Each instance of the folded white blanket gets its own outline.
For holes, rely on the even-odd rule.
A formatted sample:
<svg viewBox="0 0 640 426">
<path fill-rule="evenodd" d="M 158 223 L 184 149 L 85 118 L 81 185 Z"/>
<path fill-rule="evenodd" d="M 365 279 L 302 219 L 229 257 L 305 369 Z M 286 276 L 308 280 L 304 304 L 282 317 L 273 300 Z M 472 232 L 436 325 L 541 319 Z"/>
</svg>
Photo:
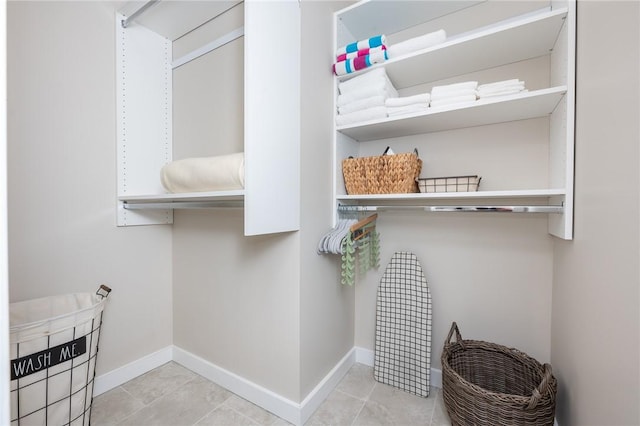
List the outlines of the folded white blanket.
<svg viewBox="0 0 640 426">
<path fill-rule="evenodd" d="M 393 117 L 421 112 L 424 112 L 428 111 L 428 104 L 420 103 L 415 104 L 393 107 L 387 107 L 387 113 L 389 117 Z"/>
<path fill-rule="evenodd" d="M 384 104 L 388 107 L 397 107 L 415 104 L 423 103 L 428 105 L 430 101 L 430 93 L 422 93 L 415 95 L 411 96 L 399 97 L 387 98 Z"/>
<path fill-rule="evenodd" d="M 476 101 L 476 95 L 461 95 L 463 96 L 450 97 L 437 100 L 432 100 L 430 104 L 431 107 L 439 107 L 457 104 L 471 103 Z"/>
<path fill-rule="evenodd" d="M 442 29 L 437 31 L 413 38 L 388 46 L 388 55 L 390 59 L 404 55 L 408 53 L 413 52 L 431 47 L 444 42 L 446 39 L 446 31 Z"/>
<path fill-rule="evenodd" d="M 244 152 L 227 155 L 208 157 L 189 158 L 170 162 L 161 169 L 161 181 L 164 188 L 171 193 L 235 190 L 244 188 Z"/>
<path fill-rule="evenodd" d="M 340 82 L 338 86 L 340 94 L 344 94 L 376 83 L 389 81 L 385 69 L 381 67 L 366 72 L 346 81 Z"/>
<path fill-rule="evenodd" d="M 373 83 L 356 89 L 347 93 L 338 95 L 337 102 L 338 107 L 346 105 L 355 101 L 378 95 L 384 96 L 385 98 L 398 96 L 398 92 L 393 86 L 388 79 L 383 79 Z"/>
<path fill-rule="evenodd" d="M 465 90 L 470 91 L 475 91 L 478 86 L 478 81 L 468 81 L 466 82 L 457 83 L 446 85 L 434 86 L 431 91 L 431 98 L 432 100 L 444 95 L 451 95 L 458 96 L 458 93 Z"/>
<path fill-rule="evenodd" d="M 338 112 L 342 115 L 351 113 L 357 111 L 378 106 L 385 106 L 385 97 L 381 95 L 378 95 L 367 98 L 358 100 L 355 101 L 340 107 L 338 107 Z"/>
<path fill-rule="evenodd" d="M 340 126 L 373 120 L 382 119 L 387 117 L 387 108 L 383 106 L 376 107 L 370 108 L 342 115 L 336 115 L 336 125 Z"/>
</svg>

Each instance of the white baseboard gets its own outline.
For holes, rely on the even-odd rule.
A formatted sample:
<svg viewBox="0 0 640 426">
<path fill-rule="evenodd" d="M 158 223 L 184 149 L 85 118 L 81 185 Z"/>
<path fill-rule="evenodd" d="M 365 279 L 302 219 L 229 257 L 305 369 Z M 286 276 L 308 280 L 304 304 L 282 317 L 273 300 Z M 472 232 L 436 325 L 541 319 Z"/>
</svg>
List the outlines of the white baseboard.
<svg viewBox="0 0 640 426">
<path fill-rule="evenodd" d="M 319 407 L 322 403 L 336 387 L 349 370 L 356 362 L 356 348 L 352 348 L 325 377 L 307 396 L 301 403 L 301 424 L 304 424 Z"/>
<path fill-rule="evenodd" d="M 374 351 L 365 348 L 355 347 L 356 355 L 356 362 L 369 366 L 374 367 Z M 430 381 L 430 386 L 438 388 L 442 388 L 442 371 L 438 369 L 431 368 Z"/>
<path fill-rule="evenodd" d="M 173 359 L 173 346 L 169 346 L 160 350 L 95 378 L 93 395 L 97 396 L 103 393 L 119 386 L 143 374 L 168 362 Z"/>
<path fill-rule="evenodd" d="M 206 378 L 249 401 L 295 425 L 303 425 L 337 385 L 349 369 L 355 362 L 355 352 L 353 348 L 325 377 L 309 394 L 300 404 L 290 400 L 267 389 L 180 348 L 174 346 L 173 355 L 173 360 L 194 372 Z"/>
</svg>

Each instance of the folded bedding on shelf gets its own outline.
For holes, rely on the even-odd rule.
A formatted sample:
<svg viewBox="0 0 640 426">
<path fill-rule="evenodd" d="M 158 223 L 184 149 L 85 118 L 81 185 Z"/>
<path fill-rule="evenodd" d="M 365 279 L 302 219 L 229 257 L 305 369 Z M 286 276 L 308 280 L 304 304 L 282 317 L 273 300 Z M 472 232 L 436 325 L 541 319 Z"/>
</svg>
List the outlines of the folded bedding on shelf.
<svg viewBox="0 0 640 426">
<path fill-rule="evenodd" d="M 455 96 L 433 100 L 432 98 L 430 105 L 432 107 L 438 107 L 452 105 L 457 104 L 461 104 L 474 102 L 478 99 L 475 94 L 470 94 L 464 95 Z"/>
<path fill-rule="evenodd" d="M 198 192 L 213 191 L 236 190 L 244 188 L 244 153 L 236 153 L 232 154 L 219 156 L 190 158 L 174 161 L 165 165 L 161 170 L 161 183 L 166 190 L 171 193 Z"/>
<path fill-rule="evenodd" d="M 442 29 L 437 31 L 409 39 L 405 41 L 394 44 L 388 46 L 388 54 L 389 58 L 394 58 L 413 52 L 428 48 L 444 42 L 447 36 L 445 30 Z"/>
<path fill-rule="evenodd" d="M 474 94 L 478 87 L 478 81 L 466 81 L 464 82 L 456 83 L 445 85 L 438 86 L 434 86 L 431 91 L 431 100 L 447 97 L 457 96 L 470 94 Z"/>
<path fill-rule="evenodd" d="M 367 39 L 361 40 L 348 44 L 337 49 L 336 53 L 336 57 L 344 54 L 356 52 L 359 50 L 375 48 L 386 44 L 386 35 L 377 35 Z"/>
<path fill-rule="evenodd" d="M 355 52 L 341 54 L 336 56 L 336 62 L 340 62 L 344 61 L 348 59 L 353 59 L 357 57 L 360 57 L 375 53 L 380 52 L 388 48 L 384 45 L 373 48 L 369 48 L 361 49 Z"/>
<path fill-rule="evenodd" d="M 431 99 L 430 93 L 423 93 L 415 95 L 402 97 L 393 97 L 387 98 L 385 102 L 385 106 L 390 107 L 399 107 L 411 105 L 416 104 L 426 104 L 427 107 Z"/>
<path fill-rule="evenodd" d="M 385 97 L 382 95 L 376 95 L 370 97 L 354 101 L 343 106 L 338 106 L 338 112 L 342 115 L 351 113 L 356 111 L 365 109 L 377 106 L 385 106 Z"/>
<path fill-rule="evenodd" d="M 398 96 L 398 92 L 388 80 L 381 80 L 346 93 L 338 95 L 337 102 L 337 106 L 340 107 L 354 102 L 360 100 L 379 95 L 386 98 Z"/>
<path fill-rule="evenodd" d="M 333 70 L 334 74 L 340 76 L 349 74 L 369 67 L 374 64 L 384 62 L 388 58 L 386 50 L 381 50 L 370 54 L 338 62 L 333 64 Z"/>
<path fill-rule="evenodd" d="M 387 118 L 387 108 L 384 106 L 378 106 L 357 111 L 347 114 L 340 114 L 336 115 L 336 125 L 340 126 L 373 120 Z"/>
<path fill-rule="evenodd" d="M 386 73 L 385 69 L 383 67 L 374 69 L 345 81 L 339 83 L 338 87 L 340 94 L 352 93 L 377 84 L 388 84 L 392 85 Z"/>
<path fill-rule="evenodd" d="M 518 93 L 526 91 L 524 82 L 517 79 L 511 79 L 507 80 L 479 85 L 477 90 L 479 98 L 482 98 L 496 96 L 501 96 Z"/>
<path fill-rule="evenodd" d="M 387 107 L 387 113 L 389 117 L 394 117 L 416 113 L 421 112 L 425 112 L 429 110 L 429 105 L 424 103 L 413 103 L 415 104 L 408 105 L 391 107 Z"/>
</svg>

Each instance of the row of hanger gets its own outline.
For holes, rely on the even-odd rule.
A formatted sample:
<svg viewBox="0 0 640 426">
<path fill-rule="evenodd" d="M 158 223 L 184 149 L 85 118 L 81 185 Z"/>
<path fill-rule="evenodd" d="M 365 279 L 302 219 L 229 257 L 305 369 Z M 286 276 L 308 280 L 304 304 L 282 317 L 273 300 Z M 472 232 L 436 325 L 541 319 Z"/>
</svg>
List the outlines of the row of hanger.
<svg viewBox="0 0 640 426">
<path fill-rule="evenodd" d="M 350 241 L 357 241 L 362 239 L 375 230 L 375 222 L 377 218 L 377 213 L 360 220 L 349 218 L 342 218 L 338 219 L 336 226 L 324 235 L 319 241 L 317 249 L 317 254 L 343 254 L 344 250 L 344 241 L 350 233 Z"/>
</svg>

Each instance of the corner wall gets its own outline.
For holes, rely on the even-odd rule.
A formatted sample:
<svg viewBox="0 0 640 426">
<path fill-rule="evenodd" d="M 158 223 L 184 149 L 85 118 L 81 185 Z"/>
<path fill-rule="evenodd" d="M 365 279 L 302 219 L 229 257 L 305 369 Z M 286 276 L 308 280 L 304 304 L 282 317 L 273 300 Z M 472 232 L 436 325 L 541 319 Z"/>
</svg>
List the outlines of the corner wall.
<svg viewBox="0 0 640 426">
<path fill-rule="evenodd" d="M 640 61 L 640 3 L 623 1 L 584 1 L 577 4 L 577 65 L 576 150 L 574 242 L 555 241 L 551 359 L 559 385 L 557 416 L 559 425 L 640 425 L 640 270 L 640 175 L 639 171 Z"/>
<path fill-rule="evenodd" d="M 301 265 L 300 288 L 301 392 L 303 399 L 354 346 L 354 288 L 340 284 L 340 256 L 316 253 L 318 241 L 332 226 L 333 215 L 332 180 L 329 172 L 332 168 L 332 122 L 334 118 L 330 106 L 333 102 L 333 78 L 329 65 L 333 54 L 332 39 L 333 11 L 345 6 L 341 3 L 321 1 L 302 1 L 301 87 L 301 211 L 300 252 Z"/>
</svg>

